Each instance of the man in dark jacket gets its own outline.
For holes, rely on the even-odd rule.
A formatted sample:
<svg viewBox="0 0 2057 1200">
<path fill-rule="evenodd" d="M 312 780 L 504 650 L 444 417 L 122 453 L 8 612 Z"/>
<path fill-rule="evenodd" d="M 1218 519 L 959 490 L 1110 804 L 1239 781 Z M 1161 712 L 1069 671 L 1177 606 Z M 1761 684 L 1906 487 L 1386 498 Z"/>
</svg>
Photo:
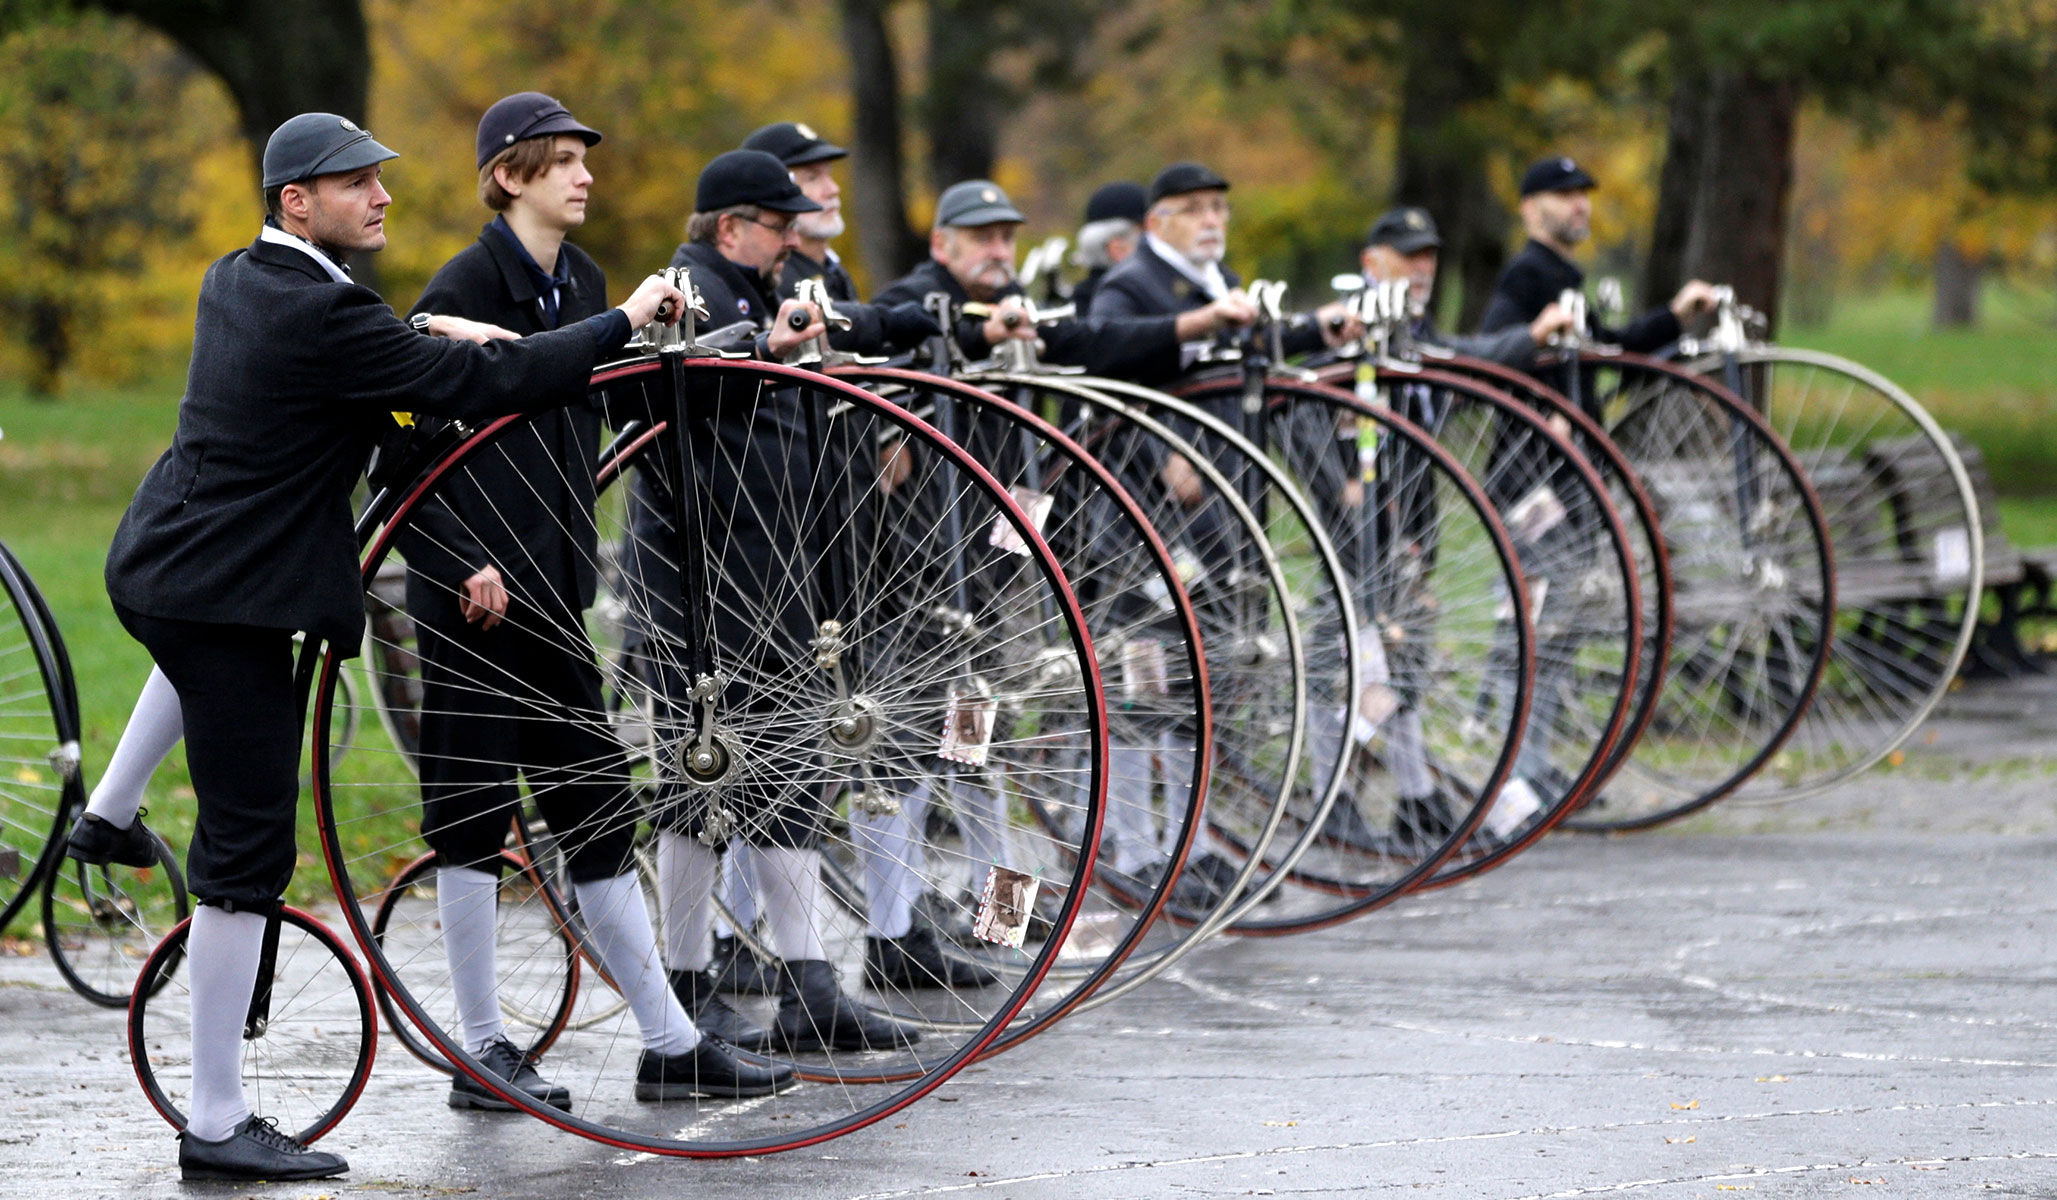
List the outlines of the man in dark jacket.
<svg viewBox="0 0 2057 1200">
<path fill-rule="evenodd" d="M 1146 191 L 1141 185 L 1127 181 L 1116 181 L 1097 188 L 1088 201 L 1083 224 L 1076 235 L 1072 263 L 1087 268 L 1087 275 L 1073 288 L 1070 298 L 1079 313 L 1090 313 L 1093 296 L 1108 271 L 1132 255 L 1139 244 L 1147 205 Z"/>
<path fill-rule="evenodd" d="M 1540 159 L 1527 170 L 1521 183 L 1521 216 L 1529 241 L 1502 272 L 1480 324 L 1485 334 L 1533 321 L 1566 290 L 1581 290 L 1585 275 L 1570 257 L 1590 233 L 1591 193 L 1596 180 L 1567 156 Z M 1654 309 L 1617 331 L 1589 319 L 1589 337 L 1636 352 L 1650 352 L 1678 340 L 1682 321 L 1713 305 L 1713 288 L 1701 280 L 1687 282 L 1666 307 Z"/>
<path fill-rule="evenodd" d="M 695 476 L 708 498 L 698 536 L 680 538 L 671 528 L 672 496 L 651 471 L 638 472 L 632 495 L 632 535 L 623 566 L 630 587 L 648 596 L 676 595 L 683 554 L 707 556 L 713 643 L 725 651 L 722 705 L 738 726 L 773 726 L 789 716 L 791 664 L 812 661 L 811 643 L 819 631 L 815 579 L 803 577 L 804 520 L 785 499 L 818 494 L 815 480 L 852 464 L 812 461 L 805 398 L 777 389 L 737 404 L 710 403 L 691 413 Z M 918 1032 L 870 1013 L 843 994 L 816 920 L 831 908 L 822 889 L 819 798 L 791 780 L 763 778 L 729 786 L 721 800 L 743 819 L 762 909 L 778 953 L 778 1013 L 770 1034 L 776 1046 L 792 1051 L 891 1049 L 917 1042 Z M 800 239 L 795 217 L 822 210 L 799 189 L 780 159 L 764 151 L 743 148 L 719 155 L 700 173 L 694 209 L 672 263 L 688 269 L 715 326 L 739 322 L 759 357 L 774 358 L 823 332 L 819 312 L 796 300 L 779 301 L 775 281 Z M 697 930 L 710 929 L 716 853 L 699 840 L 708 818 L 706 792 L 668 784 L 659 818 L 659 904 Z M 685 713 L 691 682 L 677 666 L 685 638 L 684 617 L 676 605 L 635 601 L 662 711 Z M 674 971 L 699 972 L 709 964 L 705 938 L 696 933 L 691 946 L 672 944 Z"/>
<path fill-rule="evenodd" d="M 1025 219 L 996 184 L 981 179 L 952 184 L 939 198 L 930 240 L 931 260 L 877 294 L 876 304 L 919 302 L 929 293 L 942 292 L 956 302 L 975 301 L 997 306 L 992 316 L 960 320 L 954 335 L 968 357 L 982 360 L 1005 339 L 1041 337 L 1045 362 L 1086 367 L 1089 373 L 1152 383 L 1171 379 L 1184 367 L 1180 343 L 1202 340 L 1251 318 L 1247 300 L 1230 295 L 1180 311 L 1115 318 L 1077 317 L 1027 326 L 1015 266 L 1016 236 Z"/>
<path fill-rule="evenodd" d="M 301 629 L 347 649 L 358 645 L 365 619 L 349 495 L 374 442 L 396 409 L 482 421 L 503 413 L 573 403 L 584 395 L 592 366 L 617 350 L 678 291 L 652 277 L 622 307 L 527 340 L 490 325 L 436 313 L 409 330 L 373 292 L 350 281 L 344 260 L 385 245 L 381 163 L 397 156 L 344 117 L 310 112 L 288 121 L 273 133 L 262 160 L 267 220 L 257 241 L 210 266 L 199 297 L 192 362 L 173 445 L 146 476 L 117 531 L 105 568 L 109 593 L 122 624 L 147 647 L 180 698 L 198 812 L 187 875 L 197 906 L 186 951 L 192 1015 L 192 1088 L 179 1162 L 185 1179 L 321 1179 L 348 1170 L 340 1156 L 314 1151 L 250 1114 L 241 1086 L 242 1033 L 266 928 L 292 873 L 301 720 L 293 683 L 293 632 Z M 141 825 L 85 818 L 72 833 L 72 848 L 84 858 L 148 835 Z M 685 1048 L 698 1038 L 683 1013 L 669 1032 Z"/>
<path fill-rule="evenodd" d="M 598 544 L 594 508 L 601 421 L 590 406 L 552 409 L 514 426 L 442 485 L 398 543 L 409 567 L 406 604 L 418 630 L 423 689 L 419 762 L 424 804 L 423 837 L 438 854 L 437 903 L 466 1049 L 503 1080 L 541 1102 L 569 1109 L 569 1090 L 547 1083 L 504 1032 L 494 969 L 498 871 L 502 839 L 520 807 L 516 771 L 568 856 L 569 875 L 577 883 L 621 875 L 617 846 L 632 836 L 636 815 L 620 743 L 598 715 L 607 711 L 582 613 L 595 599 Z M 605 278 L 596 263 L 565 237 L 584 222 L 592 179 L 585 155 L 601 138 L 550 96 L 525 91 L 496 102 L 479 122 L 477 151 L 479 199 L 499 215 L 430 281 L 414 311 L 463 314 L 529 336 L 582 320 L 604 304 Z M 677 988 L 679 1001 L 700 1031 L 747 1050 L 763 1049 L 764 1034 L 721 1003 L 711 988 Z M 452 1107 L 511 1111 L 513 1106 L 459 1072 L 448 1096 Z M 688 1088 L 638 1079 L 646 1098 L 684 1098 Z"/>
<path fill-rule="evenodd" d="M 1569 325 L 1569 316 L 1553 301 L 1525 326 L 1515 325 L 1495 333 L 1472 335 L 1446 334 L 1436 326 L 1433 315 L 1433 289 L 1441 242 L 1434 219 L 1421 208 L 1399 207 L 1384 214 L 1372 225 L 1360 256 L 1360 267 L 1367 284 L 1403 279 L 1408 280 L 1411 304 L 1422 314 L 1411 329 L 1415 341 L 1423 345 L 1441 347 L 1524 371 L 1534 362 L 1536 350 Z"/>
<path fill-rule="evenodd" d="M 1229 181 L 1198 163 L 1176 163 L 1159 172 L 1147 189 L 1143 242 L 1133 255 L 1110 271 L 1092 295 L 1092 317 L 1123 318 L 1204 311 L 1234 298 L 1247 310 L 1238 275 L 1222 266 L 1231 210 L 1227 196 Z M 1311 314 L 1294 314 L 1284 336 L 1284 349 L 1289 358 L 1350 341 L 1359 331 L 1343 305 L 1334 302 Z M 1224 322 L 1193 335 L 1181 333 L 1186 366 L 1204 349 L 1204 338 L 1245 322 Z"/>
</svg>

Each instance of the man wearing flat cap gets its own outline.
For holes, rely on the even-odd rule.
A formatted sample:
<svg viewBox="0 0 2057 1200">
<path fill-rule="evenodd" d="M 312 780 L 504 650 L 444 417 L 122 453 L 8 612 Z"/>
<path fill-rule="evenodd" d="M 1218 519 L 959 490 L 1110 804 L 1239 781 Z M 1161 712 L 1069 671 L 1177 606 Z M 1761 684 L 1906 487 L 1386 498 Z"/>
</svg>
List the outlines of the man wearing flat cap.
<svg viewBox="0 0 2057 1200">
<path fill-rule="evenodd" d="M 1488 334 L 1536 320 L 1564 291 L 1582 289 L 1585 274 L 1570 257 L 1590 233 L 1591 192 L 1597 185 L 1593 177 L 1568 156 L 1539 159 L 1527 169 L 1520 184 L 1520 213 L 1529 241 L 1501 273 L 1481 322 L 1481 331 Z M 1590 337 L 1636 352 L 1649 352 L 1675 341 L 1681 334 L 1681 321 L 1713 305 L 1713 289 L 1703 281 L 1686 282 L 1667 307 L 1655 309 L 1618 330 L 1602 326 L 1589 316 Z"/>
<path fill-rule="evenodd" d="M 818 278 L 841 315 L 852 322 L 847 329 L 832 329 L 828 338 L 835 348 L 858 353 L 878 353 L 912 346 L 940 331 L 919 303 L 882 306 L 861 304 L 855 283 L 830 244 L 846 231 L 833 166 L 849 152 L 821 137 L 808 124 L 781 122 L 760 128 L 745 139 L 742 148 L 770 153 L 785 165 L 803 194 L 821 207 L 819 211 L 796 214 L 793 222 L 800 241 L 789 253 L 777 282 L 781 297 L 795 297 L 800 281 Z"/>
<path fill-rule="evenodd" d="M 149 472 L 120 523 L 106 561 L 106 582 L 118 619 L 146 648 L 179 699 L 198 816 L 186 874 L 196 903 L 185 964 L 191 996 L 191 1090 L 179 1154 L 183 1179 L 322 1179 L 348 1170 L 340 1155 L 315 1151 L 251 1113 L 242 1088 L 243 1030 L 268 924 L 293 873 L 302 720 L 294 675 L 293 632 L 304 631 L 350 653 L 362 642 L 365 612 L 349 495 L 395 409 L 483 422 L 503 414 L 580 402 L 595 364 L 613 355 L 679 291 L 653 276 L 621 306 L 532 337 L 447 314 L 426 315 L 410 330 L 375 293 L 350 281 L 346 258 L 385 246 L 382 163 L 398 157 L 346 117 L 311 112 L 289 120 L 271 135 L 261 162 L 266 221 L 256 242 L 210 265 L 200 291 L 189 377 L 172 446 Z M 149 835 L 134 812 L 88 811 L 70 837 L 70 853 L 107 862 Z M 689 1047 L 697 1032 L 682 1017 L 675 1034 Z M 610 976 L 634 965 L 614 961 Z"/>
<path fill-rule="evenodd" d="M 1073 264 L 1088 269 L 1085 278 L 1074 287 L 1070 297 L 1078 312 L 1090 313 L 1092 298 L 1108 271 L 1132 255 L 1139 243 L 1147 207 L 1146 192 L 1141 185 L 1126 180 L 1101 185 L 1089 198 L 1083 224 L 1077 233 L 1071 259 Z"/>
<path fill-rule="evenodd" d="M 810 584 L 773 565 L 793 562 L 777 548 L 801 544 L 798 513 L 778 500 L 815 494 L 816 481 L 863 469 L 856 463 L 811 458 L 802 400 L 781 388 L 740 404 L 710 405 L 692 415 L 695 433 L 711 450 L 703 469 L 710 494 L 740 500 L 707 513 L 703 544 L 683 545 L 668 520 L 669 503 L 649 471 L 639 473 L 630 496 L 632 534 L 622 556 L 627 586 L 650 597 L 629 606 L 646 627 L 630 630 L 631 646 L 648 660 L 662 705 L 684 712 L 693 683 L 675 665 L 686 661 L 684 612 L 658 598 L 679 595 L 683 553 L 718 555 L 722 569 L 708 573 L 713 639 L 759 659 L 759 668 L 730 679 L 726 701 L 743 723 L 781 703 L 760 681 L 791 677 L 783 655 L 810 644 L 818 632 Z M 777 962 L 778 1007 L 772 1027 L 751 1036 L 783 1051 L 899 1049 L 919 1041 L 919 1033 L 856 1004 L 843 992 L 816 923 L 831 906 L 822 894 L 818 799 L 794 783 L 766 780 L 731 788 L 724 800 L 745 812 L 752 877 L 759 883 Z M 672 264 L 688 269 L 715 326 L 739 324 L 760 357 L 773 358 L 824 333 L 820 314 L 811 304 L 777 297 L 775 280 L 801 236 L 795 220 L 824 208 L 804 194 L 780 159 L 763 150 L 738 148 L 711 159 L 697 180 L 694 211 Z M 713 974 L 713 889 L 719 874 L 716 849 L 700 841 L 706 813 L 700 793 L 670 781 L 658 797 L 658 890 L 673 986 L 690 1008 L 740 1020 L 714 993 L 720 982 Z M 805 314 L 804 329 L 792 328 L 794 315 Z"/>
<path fill-rule="evenodd" d="M 955 335 L 968 357 L 982 360 L 1004 339 L 1042 337 L 1046 362 L 1082 366 L 1093 374 L 1149 382 L 1170 379 L 1182 369 L 1180 343 L 1209 337 L 1223 327 L 1249 319 L 1248 303 L 1231 298 L 1194 307 L 1188 311 L 1111 319 L 1097 317 L 1061 319 L 1032 326 L 1024 320 L 1015 265 L 1016 236 L 1025 219 L 998 184 L 984 179 L 954 183 L 939 196 L 930 241 L 931 260 L 877 294 L 878 303 L 902 303 L 941 291 L 957 302 L 976 301 L 997 306 L 991 317 L 961 321 Z"/>
<path fill-rule="evenodd" d="M 1229 181 L 1199 163 L 1175 163 L 1159 172 L 1147 189 L 1143 244 L 1126 261 L 1111 269 L 1093 295 L 1092 316 L 1123 317 L 1189 312 L 1228 300 L 1246 312 L 1250 306 L 1240 287 L 1240 278 L 1222 265 L 1230 216 Z M 1341 304 L 1329 304 L 1313 315 L 1295 314 L 1285 333 L 1284 346 L 1287 356 L 1311 353 L 1327 345 L 1340 345 L 1356 335 L 1355 321 Z M 1184 355 L 1188 364 L 1204 347 L 1187 338 Z"/>
<path fill-rule="evenodd" d="M 1568 327 L 1569 317 L 1554 300 L 1526 326 L 1516 325 L 1494 333 L 1474 335 L 1446 334 L 1436 327 L 1431 304 L 1441 242 L 1435 221 L 1424 209 L 1403 206 L 1383 214 L 1373 223 L 1360 256 L 1361 271 L 1368 284 L 1404 279 L 1408 282 L 1411 306 L 1419 315 L 1411 330 L 1415 341 L 1524 370 L 1532 364 L 1538 348 L 1548 344 L 1551 337 Z"/>
</svg>

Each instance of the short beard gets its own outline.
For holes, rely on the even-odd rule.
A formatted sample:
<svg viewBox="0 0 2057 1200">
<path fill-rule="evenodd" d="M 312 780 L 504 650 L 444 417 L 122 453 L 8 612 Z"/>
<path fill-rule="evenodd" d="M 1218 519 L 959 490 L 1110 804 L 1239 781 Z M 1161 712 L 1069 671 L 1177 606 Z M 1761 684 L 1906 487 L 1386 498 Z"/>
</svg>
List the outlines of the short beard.
<svg viewBox="0 0 2057 1200">
<path fill-rule="evenodd" d="M 1567 247 L 1579 245 L 1589 236 L 1590 230 L 1589 226 L 1582 227 L 1570 219 L 1552 224 L 1547 228 L 1553 240 Z"/>
<path fill-rule="evenodd" d="M 801 237 L 810 240 L 828 241 L 842 236 L 846 230 L 844 219 L 839 209 L 832 212 L 809 214 L 796 218 L 795 224 Z"/>
</svg>

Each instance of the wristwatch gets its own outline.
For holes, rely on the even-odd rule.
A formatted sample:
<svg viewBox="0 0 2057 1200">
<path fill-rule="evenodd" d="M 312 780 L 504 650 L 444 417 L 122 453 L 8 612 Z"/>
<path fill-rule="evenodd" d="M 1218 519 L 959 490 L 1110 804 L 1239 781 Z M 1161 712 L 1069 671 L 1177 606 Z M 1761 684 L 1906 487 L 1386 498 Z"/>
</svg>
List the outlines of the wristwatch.
<svg viewBox="0 0 2057 1200">
<path fill-rule="evenodd" d="M 409 317 L 409 324 L 418 332 L 426 335 L 430 334 L 429 323 L 433 318 L 433 314 L 427 313 L 416 313 Z"/>
</svg>

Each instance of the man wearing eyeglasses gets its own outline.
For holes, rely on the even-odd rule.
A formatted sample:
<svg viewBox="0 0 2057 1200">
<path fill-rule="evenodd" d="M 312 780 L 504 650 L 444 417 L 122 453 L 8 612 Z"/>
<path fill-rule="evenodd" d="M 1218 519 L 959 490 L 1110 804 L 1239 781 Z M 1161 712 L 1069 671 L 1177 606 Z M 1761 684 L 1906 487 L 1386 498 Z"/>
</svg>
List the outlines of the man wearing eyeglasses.
<svg viewBox="0 0 2057 1200">
<path fill-rule="evenodd" d="M 1143 241 L 1133 255 L 1109 271 L 1092 298 L 1091 316 L 1115 318 L 1185 313 L 1233 298 L 1247 306 L 1238 275 L 1222 266 L 1231 211 L 1228 181 L 1205 166 L 1191 162 L 1174 164 L 1159 172 L 1147 190 Z M 1356 322 L 1338 302 L 1312 313 L 1292 316 L 1285 337 L 1285 352 L 1289 357 L 1343 344 L 1357 334 Z M 1185 357 L 1188 366 L 1206 343 L 1187 342 Z"/>
</svg>

